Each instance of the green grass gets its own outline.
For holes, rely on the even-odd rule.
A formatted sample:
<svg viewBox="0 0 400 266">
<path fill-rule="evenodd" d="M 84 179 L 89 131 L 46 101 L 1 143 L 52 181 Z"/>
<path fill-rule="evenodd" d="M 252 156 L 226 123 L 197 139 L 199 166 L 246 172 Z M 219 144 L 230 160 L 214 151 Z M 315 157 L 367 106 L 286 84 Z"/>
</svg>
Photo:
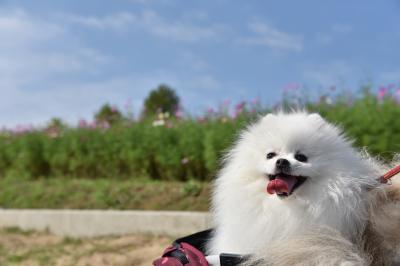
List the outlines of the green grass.
<svg viewBox="0 0 400 266">
<path fill-rule="evenodd" d="M 34 233 L 34 231 L 32 230 L 24 230 L 17 227 L 5 227 L 7 228 L 3 228 L 2 231 L 9 234 L 18 234 L 26 236 L 28 236 Z"/>
<path fill-rule="evenodd" d="M 40 209 L 44 208 L 65 209 L 117 209 L 170 210 L 196 210 L 203 211 L 208 210 L 208 205 L 210 189 L 208 184 L 194 181 L 182 182 L 168 182 L 141 180 L 129 181 L 125 180 L 99 179 L 94 180 L 84 179 L 61 178 L 43 179 L 33 180 L 9 178 L 2 178 L 0 181 L 0 208 L 36 208 Z"/>
</svg>

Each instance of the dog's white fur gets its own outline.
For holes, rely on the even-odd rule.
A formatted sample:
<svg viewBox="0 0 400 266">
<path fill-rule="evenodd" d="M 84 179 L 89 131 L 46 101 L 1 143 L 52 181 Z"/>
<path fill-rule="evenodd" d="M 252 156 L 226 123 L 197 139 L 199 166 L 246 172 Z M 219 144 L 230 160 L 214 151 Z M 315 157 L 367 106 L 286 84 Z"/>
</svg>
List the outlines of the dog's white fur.
<svg viewBox="0 0 400 266">
<path fill-rule="evenodd" d="M 215 234 L 209 243 L 208 254 L 218 254 L 223 252 L 245 254 L 257 254 L 252 260 L 265 264 L 284 265 L 283 261 L 305 265 L 311 265 L 311 259 L 315 257 L 314 264 L 335 265 L 341 262 L 359 265 L 371 263 L 373 259 L 368 253 L 372 248 L 366 242 L 366 232 L 370 232 L 374 239 L 381 239 L 382 235 L 376 227 L 378 219 L 374 216 L 378 205 L 388 201 L 385 190 L 376 179 L 388 168 L 376 160 L 352 148 L 352 143 L 344 136 L 339 128 L 327 122 L 317 114 L 303 112 L 269 114 L 244 130 L 236 144 L 226 157 L 224 166 L 216 179 L 213 196 L 213 211 L 216 227 Z M 307 180 L 287 198 L 281 199 L 275 194 L 271 195 L 266 192 L 269 174 L 276 174 L 276 159 L 287 159 L 291 165 L 291 175 L 308 176 Z M 295 159 L 295 153 L 302 153 L 308 157 L 307 162 L 301 162 Z M 314 256 L 304 256 L 308 245 Z M 278 155 L 267 160 L 266 153 L 273 152 Z M 391 201 L 398 210 L 400 205 Z M 325 263 L 320 259 L 327 256 Z M 329 254 L 336 256 L 334 260 Z M 341 258 L 336 253 L 342 254 Z"/>
</svg>

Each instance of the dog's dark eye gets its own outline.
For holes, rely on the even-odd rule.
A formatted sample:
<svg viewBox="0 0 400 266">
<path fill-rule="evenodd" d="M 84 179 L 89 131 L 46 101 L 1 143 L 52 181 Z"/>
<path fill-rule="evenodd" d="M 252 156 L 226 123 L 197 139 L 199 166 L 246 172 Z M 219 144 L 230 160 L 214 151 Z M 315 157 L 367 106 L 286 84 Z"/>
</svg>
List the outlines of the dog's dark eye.
<svg viewBox="0 0 400 266">
<path fill-rule="evenodd" d="M 295 159 L 301 162 L 307 162 L 308 159 L 304 154 L 298 153 L 295 155 Z"/>
<path fill-rule="evenodd" d="M 270 159 L 276 156 L 276 154 L 277 153 L 271 152 L 267 154 L 266 158 L 269 159 Z"/>
</svg>

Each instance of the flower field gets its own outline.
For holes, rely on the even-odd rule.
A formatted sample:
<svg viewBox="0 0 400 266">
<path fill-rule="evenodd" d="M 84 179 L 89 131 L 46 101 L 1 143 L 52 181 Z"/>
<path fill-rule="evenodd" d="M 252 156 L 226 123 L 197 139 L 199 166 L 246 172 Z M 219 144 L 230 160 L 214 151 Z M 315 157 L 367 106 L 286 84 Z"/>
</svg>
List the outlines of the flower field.
<svg viewBox="0 0 400 266">
<path fill-rule="evenodd" d="M 400 89 L 393 85 L 378 88 L 377 93 L 365 88 L 355 95 L 344 92 L 336 92 L 335 88 L 331 88 L 328 92 L 310 99 L 295 86 L 291 85 L 285 89 L 282 102 L 275 106 L 263 107 L 257 99 L 232 105 L 227 100 L 217 108 L 210 108 L 199 116 L 186 115 L 181 109 L 173 113 L 160 113 L 154 116 L 145 118 L 134 118 L 126 114 L 117 121 L 87 121 L 81 120 L 77 126 L 67 126 L 60 122 L 50 124 L 44 128 L 36 128 L 29 126 L 19 126 L 13 129 L 3 129 L 0 134 L 0 176 L 30 179 L 53 178 L 76 178 L 95 179 L 102 178 L 125 179 L 142 179 L 176 181 L 185 181 L 189 180 L 206 181 L 212 180 L 219 166 L 222 155 L 232 144 L 239 131 L 260 115 L 276 109 L 305 108 L 313 112 L 319 112 L 328 120 L 342 126 L 348 136 L 354 139 L 356 147 L 367 147 L 370 152 L 387 159 L 400 150 Z M 112 112 L 118 112 L 115 107 Z"/>
</svg>

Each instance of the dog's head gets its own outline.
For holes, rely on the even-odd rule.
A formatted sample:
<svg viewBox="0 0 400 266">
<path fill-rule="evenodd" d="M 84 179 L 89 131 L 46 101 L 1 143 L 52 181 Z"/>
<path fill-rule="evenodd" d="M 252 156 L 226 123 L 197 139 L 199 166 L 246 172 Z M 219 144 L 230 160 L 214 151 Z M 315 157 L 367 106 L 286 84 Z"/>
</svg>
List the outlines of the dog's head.
<svg viewBox="0 0 400 266">
<path fill-rule="evenodd" d="M 302 197 L 308 197 L 312 194 L 324 193 L 322 188 L 329 185 L 328 180 L 339 176 L 344 172 L 359 167 L 360 161 L 358 154 L 351 146 L 351 142 L 342 135 L 341 130 L 326 121 L 317 114 L 308 114 L 304 112 L 299 112 L 290 114 L 280 113 L 267 115 L 251 126 L 244 132 L 236 147 L 231 154 L 236 164 L 241 166 L 236 169 L 244 173 L 247 178 L 253 177 L 265 180 L 265 188 L 270 195 L 285 199 L 295 195 Z"/>
</svg>

